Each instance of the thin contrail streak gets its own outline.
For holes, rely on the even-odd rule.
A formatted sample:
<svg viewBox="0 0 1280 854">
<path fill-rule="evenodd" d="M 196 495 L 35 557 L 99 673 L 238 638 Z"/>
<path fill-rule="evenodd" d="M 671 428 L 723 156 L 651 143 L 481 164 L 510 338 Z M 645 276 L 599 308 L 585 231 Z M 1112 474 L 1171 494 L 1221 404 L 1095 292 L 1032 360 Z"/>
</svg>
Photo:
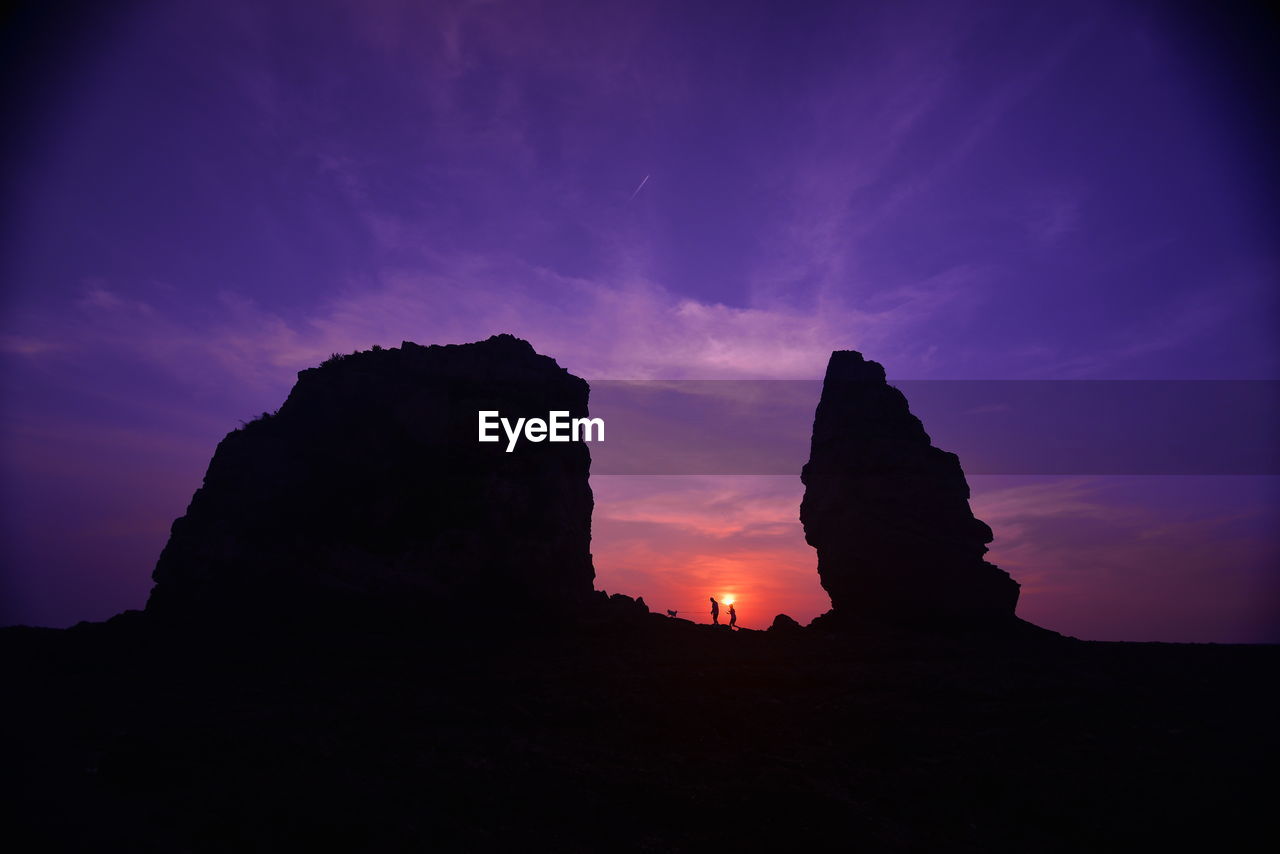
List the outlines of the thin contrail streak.
<svg viewBox="0 0 1280 854">
<path fill-rule="evenodd" d="M 634 199 L 645 185 L 649 179 L 650 175 L 646 175 L 637 187 L 629 199 L 629 201 Z"/>
</svg>

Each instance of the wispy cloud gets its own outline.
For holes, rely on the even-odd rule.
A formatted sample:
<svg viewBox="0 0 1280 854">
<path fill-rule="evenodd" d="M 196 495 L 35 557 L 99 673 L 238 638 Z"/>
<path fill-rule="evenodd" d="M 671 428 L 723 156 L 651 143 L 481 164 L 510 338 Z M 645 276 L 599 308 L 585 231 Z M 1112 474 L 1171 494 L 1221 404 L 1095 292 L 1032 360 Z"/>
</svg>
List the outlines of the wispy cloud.
<svg viewBox="0 0 1280 854">
<path fill-rule="evenodd" d="M 1280 559 L 1280 549 L 1270 533 L 1280 502 L 1273 477 L 1122 477 L 1062 478 L 974 477 L 974 514 L 988 522 L 996 533 L 990 557 L 1024 585 L 1018 612 L 1028 620 L 1089 639 L 1259 642 L 1274 639 L 1280 620 L 1274 567 Z"/>
<path fill-rule="evenodd" d="M 94 282 L 67 308 L 26 324 L 24 334 L 5 338 L 6 349 L 32 357 L 55 353 L 91 358 L 100 353 L 133 358 L 158 371 L 186 378 L 194 365 L 218 368 L 223 382 L 275 388 L 332 353 L 395 345 L 404 340 L 437 343 L 477 340 L 502 331 L 519 334 L 575 372 L 592 378 L 819 378 L 832 349 L 859 347 L 880 352 L 939 307 L 939 290 L 929 287 L 902 293 L 899 299 L 874 311 L 860 310 L 831 299 L 812 309 L 735 307 L 676 296 L 657 284 L 640 279 L 611 283 L 569 278 L 515 261 L 502 263 L 456 258 L 437 273 L 395 272 L 373 287 L 355 288 L 320 302 L 310 312 L 288 319 L 239 294 L 225 291 L 210 312 L 194 318 Z"/>
</svg>

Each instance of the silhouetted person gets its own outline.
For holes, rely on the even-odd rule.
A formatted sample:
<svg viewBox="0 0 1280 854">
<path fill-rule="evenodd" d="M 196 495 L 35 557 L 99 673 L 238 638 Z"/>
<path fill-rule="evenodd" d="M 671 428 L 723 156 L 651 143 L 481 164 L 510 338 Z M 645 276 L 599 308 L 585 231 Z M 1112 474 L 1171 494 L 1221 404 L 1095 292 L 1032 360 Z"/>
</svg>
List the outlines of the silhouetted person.
<svg viewBox="0 0 1280 854">
<path fill-rule="evenodd" d="M 713 597 L 710 598 L 711 606 L 711 613 L 713 625 L 719 625 L 718 619 L 719 617 L 719 604 Z"/>
<path fill-rule="evenodd" d="M 736 627 L 736 613 L 734 605 L 731 603 L 729 606 L 729 627 L 732 629 Z"/>
</svg>

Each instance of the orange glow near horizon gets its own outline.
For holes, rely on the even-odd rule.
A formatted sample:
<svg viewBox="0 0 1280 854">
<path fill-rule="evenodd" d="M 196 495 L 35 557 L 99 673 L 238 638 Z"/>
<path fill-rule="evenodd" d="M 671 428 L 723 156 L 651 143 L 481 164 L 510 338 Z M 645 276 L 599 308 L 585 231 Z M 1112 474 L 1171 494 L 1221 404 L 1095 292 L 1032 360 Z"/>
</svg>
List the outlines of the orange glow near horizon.
<svg viewBox="0 0 1280 854">
<path fill-rule="evenodd" d="M 679 617 L 701 623 L 711 623 L 710 597 L 721 605 L 721 623 L 727 622 L 727 608 L 734 604 L 741 627 L 766 630 L 777 614 L 784 613 L 804 624 L 831 607 L 818 581 L 815 552 L 805 542 L 797 511 L 803 487 L 798 478 L 724 477 L 594 476 L 591 483 L 596 499 L 592 545 L 598 589 L 642 596 L 653 612 L 676 611 Z"/>
<path fill-rule="evenodd" d="M 1243 515 L 1231 522 L 1244 532 L 1238 541 L 1224 541 L 1218 533 L 1226 523 L 1218 516 L 1190 510 L 1174 529 L 1151 507 L 1153 487 L 1143 478 L 988 476 L 971 477 L 973 512 L 997 532 L 988 558 L 1023 584 L 1016 614 L 1048 628 L 1094 640 L 1184 640 L 1256 642 L 1268 613 L 1259 603 L 1274 601 L 1274 585 L 1242 570 L 1228 605 L 1231 613 L 1253 615 L 1249 628 L 1225 635 L 1220 612 L 1172 605 L 1167 597 L 1194 603 L 1208 571 L 1226 566 L 1249 567 L 1263 549 L 1260 517 Z M 797 513 L 804 490 L 799 478 L 756 476 L 594 476 L 590 481 L 596 499 L 591 541 L 598 589 L 642 597 L 653 612 L 710 624 L 710 596 L 721 602 L 721 624 L 727 623 L 728 603 L 736 603 L 739 627 L 767 630 L 777 614 L 787 614 L 803 625 L 830 609 L 830 600 L 818 581 L 816 552 L 806 543 Z M 1191 506 L 1205 494 L 1203 478 L 1166 479 L 1160 488 Z M 1212 495 L 1219 504 L 1235 508 L 1243 487 L 1233 479 Z M 1152 596 L 1153 566 L 1158 567 L 1160 596 Z M 1256 492 L 1243 494 L 1250 501 L 1260 500 Z"/>
</svg>

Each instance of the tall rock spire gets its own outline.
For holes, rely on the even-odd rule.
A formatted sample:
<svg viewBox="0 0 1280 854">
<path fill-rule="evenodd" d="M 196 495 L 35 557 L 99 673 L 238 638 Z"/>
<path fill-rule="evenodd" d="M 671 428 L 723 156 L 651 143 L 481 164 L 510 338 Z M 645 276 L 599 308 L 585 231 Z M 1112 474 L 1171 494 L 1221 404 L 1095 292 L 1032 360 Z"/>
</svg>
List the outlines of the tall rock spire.
<svg viewBox="0 0 1280 854">
<path fill-rule="evenodd" d="M 807 542 L 818 551 L 820 581 L 829 594 L 836 615 L 891 623 L 1012 617 L 1020 587 L 1003 571 L 983 559 L 993 535 L 989 526 L 974 517 L 968 503 L 970 492 L 957 456 L 934 447 L 918 418 L 911 414 L 904 394 L 887 384 L 883 367 L 854 351 L 835 351 L 830 358 L 814 423 L 810 458 L 801 475 L 806 489 L 800 512 Z"/>
</svg>

